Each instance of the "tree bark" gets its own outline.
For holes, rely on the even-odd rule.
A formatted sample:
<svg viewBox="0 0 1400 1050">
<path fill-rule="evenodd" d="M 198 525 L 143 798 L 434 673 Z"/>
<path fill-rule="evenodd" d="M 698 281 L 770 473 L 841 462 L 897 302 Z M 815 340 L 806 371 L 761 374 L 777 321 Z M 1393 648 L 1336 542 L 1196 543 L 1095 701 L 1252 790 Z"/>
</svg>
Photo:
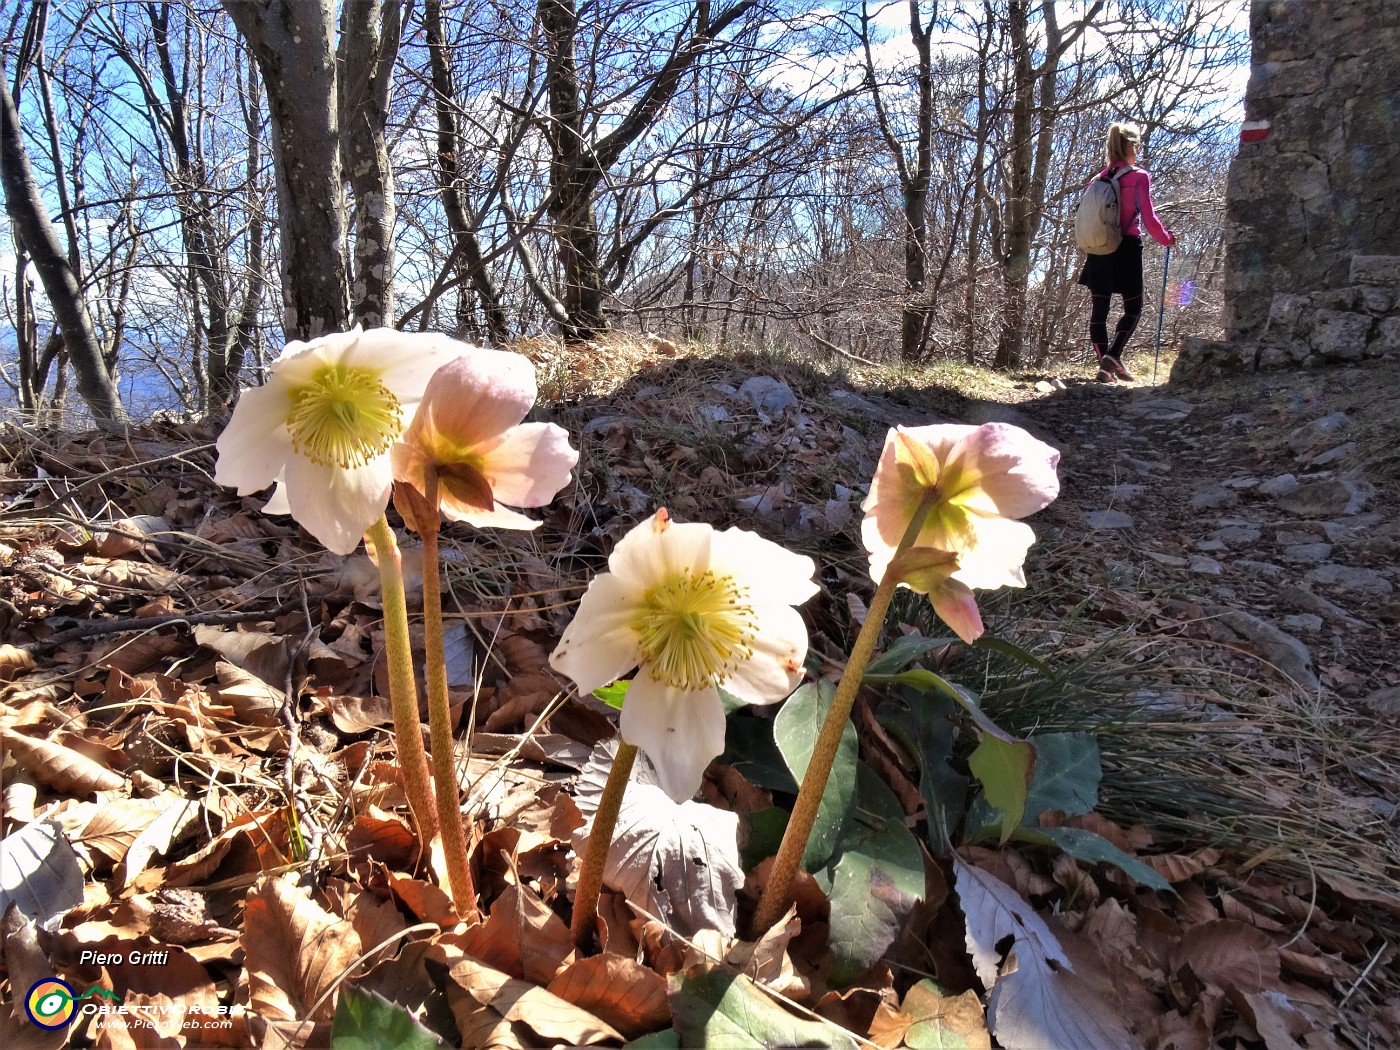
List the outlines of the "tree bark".
<svg viewBox="0 0 1400 1050">
<path fill-rule="evenodd" d="M 224 8 L 250 48 L 262 74 L 273 132 L 273 157 L 277 186 L 285 336 L 305 340 L 348 328 L 348 285 L 345 258 L 346 230 L 340 155 L 333 16 L 334 0 L 222 0 Z"/>
<path fill-rule="evenodd" d="M 351 287 L 351 310 L 354 321 L 368 328 L 388 326 L 393 322 L 393 242 L 396 210 L 393 172 L 385 137 L 392 72 L 400 44 L 402 25 L 402 0 L 348 0 L 342 11 L 339 93 L 343 158 L 353 196 L 354 263 Z"/>
<path fill-rule="evenodd" d="M 77 381 L 78 391 L 96 418 L 117 421 L 125 418 L 119 394 L 104 364 L 102 348 L 82 295 L 82 290 L 49 219 L 24 146 L 17 109 L 6 77 L 0 74 L 0 158 L 7 211 L 34 264 L 52 306 Z"/>
</svg>

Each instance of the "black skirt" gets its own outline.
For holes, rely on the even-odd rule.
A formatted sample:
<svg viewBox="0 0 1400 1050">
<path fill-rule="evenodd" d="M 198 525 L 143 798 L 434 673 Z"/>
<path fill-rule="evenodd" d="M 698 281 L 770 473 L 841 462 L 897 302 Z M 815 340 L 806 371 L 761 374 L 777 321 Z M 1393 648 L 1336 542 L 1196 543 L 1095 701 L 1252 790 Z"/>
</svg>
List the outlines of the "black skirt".
<svg viewBox="0 0 1400 1050">
<path fill-rule="evenodd" d="M 1118 294 L 1128 297 L 1143 295 L 1143 246 L 1141 237 L 1125 236 L 1116 251 L 1105 255 L 1088 255 L 1077 283 L 1088 287 L 1093 295 Z"/>
</svg>

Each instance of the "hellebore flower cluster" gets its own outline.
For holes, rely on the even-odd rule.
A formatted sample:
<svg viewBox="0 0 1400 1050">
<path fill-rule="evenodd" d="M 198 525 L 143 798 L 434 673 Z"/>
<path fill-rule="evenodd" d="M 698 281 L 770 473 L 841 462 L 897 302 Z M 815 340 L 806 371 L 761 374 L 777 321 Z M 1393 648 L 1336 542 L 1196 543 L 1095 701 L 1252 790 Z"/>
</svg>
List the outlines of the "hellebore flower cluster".
<svg viewBox="0 0 1400 1050">
<path fill-rule="evenodd" d="M 705 767 L 723 751 L 725 716 L 719 688 L 748 704 L 771 704 L 786 698 L 801 681 L 808 643 L 807 630 L 795 607 L 816 593 L 813 561 L 737 527 L 718 532 L 705 523 L 674 524 L 664 508 L 620 539 L 609 559 L 609 572 L 595 576 L 550 661 L 584 691 L 597 690 L 637 668 L 623 704 L 620 725 L 622 739 L 644 751 L 655 765 L 662 788 L 677 802 L 690 798 L 699 787 Z"/>
<path fill-rule="evenodd" d="M 872 579 L 879 583 L 887 571 L 896 571 L 901 584 L 928 595 L 938 615 L 967 642 L 984 633 L 972 590 L 1025 585 L 1023 563 L 1035 533 L 1019 519 L 1041 510 L 1058 496 L 1058 451 L 1015 426 L 993 423 L 981 426 L 939 425 L 889 430 L 864 508 L 862 539 L 870 555 Z M 925 516 L 914 538 L 900 547 L 921 507 Z"/>
</svg>

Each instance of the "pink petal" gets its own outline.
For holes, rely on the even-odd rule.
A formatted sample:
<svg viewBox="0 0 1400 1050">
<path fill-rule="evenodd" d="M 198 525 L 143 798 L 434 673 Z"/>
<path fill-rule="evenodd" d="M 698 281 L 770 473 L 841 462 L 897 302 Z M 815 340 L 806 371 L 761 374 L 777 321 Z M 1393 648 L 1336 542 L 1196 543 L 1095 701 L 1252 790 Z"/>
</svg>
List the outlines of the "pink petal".
<svg viewBox="0 0 1400 1050">
<path fill-rule="evenodd" d="M 443 515 L 448 520 L 465 522 L 479 528 L 502 528 L 529 531 L 537 528 L 543 523 L 498 504 L 489 509 L 482 509 L 459 503 L 449 498 L 443 498 L 439 504 Z"/>
<path fill-rule="evenodd" d="M 962 639 L 970 644 L 984 633 L 983 622 L 974 595 L 970 589 L 954 579 L 948 579 L 941 586 L 929 591 L 929 598 L 937 615 Z"/>
<path fill-rule="evenodd" d="M 485 454 L 481 469 L 490 482 L 496 501 L 510 506 L 527 508 L 545 506 L 571 479 L 571 472 L 578 460 L 578 452 L 570 446 L 568 433 L 553 423 L 528 423 L 512 427 L 498 443 Z"/>
<path fill-rule="evenodd" d="M 404 442 L 424 444 L 430 457 L 442 461 L 464 458 L 501 437 L 510 427 L 518 424 L 533 405 L 536 393 L 534 368 L 527 358 L 515 353 L 475 348 L 440 367 L 428 382 L 418 412 L 405 433 Z"/>
<path fill-rule="evenodd" d="M 1017 427 L 1005 424 L 991 423 L 978 428 L 960 442 L 950 454 L 950 473 L 957 473 L 957 493 L 949 495 L 956 501 L 977 509 L 1011 518 L 1023 518 L 1044 508 L 1058 496 L 1059 484 L 1056 469 L 1060 454 L 1057 450 Z"/>
</svg>

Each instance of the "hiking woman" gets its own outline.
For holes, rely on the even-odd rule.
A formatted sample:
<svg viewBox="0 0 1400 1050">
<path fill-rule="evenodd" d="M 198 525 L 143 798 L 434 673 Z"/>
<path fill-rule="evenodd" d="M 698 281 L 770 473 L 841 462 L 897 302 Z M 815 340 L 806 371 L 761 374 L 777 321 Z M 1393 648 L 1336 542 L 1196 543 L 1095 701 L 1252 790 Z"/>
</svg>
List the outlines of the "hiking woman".
<svg viewBox="0 0 1400 1050">
<path fill-rule="evenodd" d="M 1089 255 L 1077 283 L 1087 286 L 1091 294 L 1089 333 L 1100 368 L 1097 379 L 1101 382 L 1130 381 L 1134 376 L 1123 366 L 1122 355 L 1141 315 L 1143 301 L 1142 224 L 1159 244 L 1169 247 L 1177 240 L 1157 219 L 1150 196 L 1151 178 L 1147 171 L 1135 166 L 1141 131 L 1135 124 L 1115 122 L 1110 126 L 1106 146 L 1106 168 L 1094 177 L 1111 179 L 1117 174 L 1120 225 L 1123 236 L 1120 246 L 1108 255 Z M 1108 338 L 1107 322 L 1112 294 L 1121 295 L 1124 307 L 1110 345 Z"/>
</svg>

